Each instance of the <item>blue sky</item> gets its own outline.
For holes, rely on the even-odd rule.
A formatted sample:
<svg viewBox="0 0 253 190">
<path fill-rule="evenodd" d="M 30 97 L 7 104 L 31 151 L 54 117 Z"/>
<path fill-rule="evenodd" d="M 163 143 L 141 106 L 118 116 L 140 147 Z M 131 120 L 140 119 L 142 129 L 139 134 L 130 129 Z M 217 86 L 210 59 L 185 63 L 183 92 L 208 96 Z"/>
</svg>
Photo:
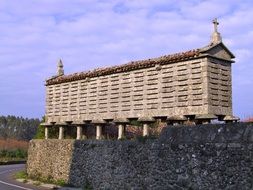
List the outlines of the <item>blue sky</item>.
<svg viewBox="0 0 253 190">
<path fill-rule="evenodd" d="M 213 29 L 211 22 L 216 16 L 220 22 L 219 29 L 225 44 L 236 56 L 236 62 L 233 66 L 233 106 L 234 114 L 243 118 L 253 114 L 253 11 L 253 2 L 249 0 L 242 1 L 238 0 L 211 0 L 207 1 L 195 0 L 147 0 L 36 0 L 0 0 L 0 115 L 17 115 L 27 117 L 41 117 L 45 111 L 45 89 L 44 85 L 45 79 L 55 74 L 57 62 L 61 58 L 64 64 L 65 73 L 71 73 L 120 64 L 133 60 L 144 59 L 191 49 L 203 47 L 209 43 L 211 33 Z"/>
</svg>

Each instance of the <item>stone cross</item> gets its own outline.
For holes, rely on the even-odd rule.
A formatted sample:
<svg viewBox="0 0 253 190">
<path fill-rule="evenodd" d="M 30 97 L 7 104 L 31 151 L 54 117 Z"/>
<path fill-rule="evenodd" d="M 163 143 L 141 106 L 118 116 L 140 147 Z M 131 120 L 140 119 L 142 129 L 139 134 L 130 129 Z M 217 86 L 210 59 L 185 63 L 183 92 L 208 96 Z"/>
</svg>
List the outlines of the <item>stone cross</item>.
<svg viewBox="0 0 253 190">
<path fill-rule="evenodd" d="M 218 28 L 219 23 L 216 17 L 213 21 L 214 27 L 214 31 L 217 32 L 218 31 L 217 27 Z"/>
<path fill-rule="evenodd" d="M 218 29 L 219 21 L 218 23 L 217 19 L 216 17 L 213 21 L 214 27 L 214 31 L 211 37 L 211 43 L 214 44 L 220 43 L 222 40 L 220 33 L 219 34 Z"/>
</svg>

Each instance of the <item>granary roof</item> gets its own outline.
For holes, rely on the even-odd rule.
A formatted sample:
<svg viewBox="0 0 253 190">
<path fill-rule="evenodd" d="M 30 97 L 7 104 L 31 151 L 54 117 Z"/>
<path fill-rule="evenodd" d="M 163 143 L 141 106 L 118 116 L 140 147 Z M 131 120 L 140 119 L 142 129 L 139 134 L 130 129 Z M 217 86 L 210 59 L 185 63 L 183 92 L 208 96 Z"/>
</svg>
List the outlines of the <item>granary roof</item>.
<svg viewBox="0 0 253 190">
<path fill-rule="evenodd" d="M 51 85 L 63 83 L 80 80 L 88 78 L 101 76 L 111 74 L 125 72 L 140 69 L 152 67 L 156 65 L 162 65 L 183 61 L 185 61 L 202 57 L 207 56 L 212 56 L 212 55 L 208 53 L 208 51 L 218 46 L 220 46 L 230 55 L 231 59 L 235 57 L 234 56 L 222 42 L 221 42 L 217 44 L 212 44 L 212 43 L 207 46 L 203 47 L 204 48 L 195 49 L 183 52 L 167 55 L 162 56 L 157 58 L 143 60 L 135 61 L 130 62 L 126 64 L 115 66 L 104 68 L 100 68 L 89 71 L 76 73 L 68 75 L 60 75 L 49 78 L 51 79 L 46 80 L 46 86 Z M 227 60 L 225 61 L 234 62 L 231 60 Z"/>
<path fill-rule="evenodd" d="M 111 74 L 117 73 L 146 68 L 152 67 L 158 65 L 163 65 L 183 61 L 194 59 L 202 57 L 206 57 L 208 56 L 217 58 L 229 62 L 235 62 L 231 59 L 236 58 L 222 42 L 222 39 L 217 27 L 219 24 L 216 18 L 213 21 L 214 26 L 214 30 L 211 37 L 211 41 L 208 46 L 202 47 L 204 48 L 195 49 L 188 51 L 163 56 L 156 58 L 131 62 L 126 64 L 104 68 L 100 68 L 85 72 L 81 72 L 68 75 L 64 75 L 64 72 L 62 62 L 60 61 L 61 65 L 58 68 L 58 75 L 52 77 L 46 81 L 46 86 L 51 85 L 74 81 L 85 79 L 92 77 L 96 77 Z"/>
</svg>

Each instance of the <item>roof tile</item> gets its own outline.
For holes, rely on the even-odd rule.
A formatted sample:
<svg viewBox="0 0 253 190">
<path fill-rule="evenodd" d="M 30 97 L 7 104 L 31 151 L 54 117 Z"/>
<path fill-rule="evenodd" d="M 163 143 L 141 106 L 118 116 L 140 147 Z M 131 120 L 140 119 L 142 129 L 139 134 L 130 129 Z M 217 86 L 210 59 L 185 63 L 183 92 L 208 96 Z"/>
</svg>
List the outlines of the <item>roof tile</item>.
<svg viewBox="0 0 253 190">
<path fill-rule="evenodd" d="M 180 61 L 185 60 L 187 60 L 198 57 L 200 54 L 200 49 L 196 49 L 188 51 L 174 54 L 162 56 L 157 58 L 150 59 L 137 61 L 133 61 L 129 63 L 121 65 L 104 68 L 98 68 L 91 71 L 76 73 L 68 75 L 64 75 L 56 77 L 49 78 L 46 82 L 46 86 L 51 85 L 63 83 L 79 80 L 81 80 L 87 78 L 95 77 L 100 76 L 116 73 L 125 72 L 133 70 L 151 67 L 157 65 L 162 65 Z"/>
</svg>

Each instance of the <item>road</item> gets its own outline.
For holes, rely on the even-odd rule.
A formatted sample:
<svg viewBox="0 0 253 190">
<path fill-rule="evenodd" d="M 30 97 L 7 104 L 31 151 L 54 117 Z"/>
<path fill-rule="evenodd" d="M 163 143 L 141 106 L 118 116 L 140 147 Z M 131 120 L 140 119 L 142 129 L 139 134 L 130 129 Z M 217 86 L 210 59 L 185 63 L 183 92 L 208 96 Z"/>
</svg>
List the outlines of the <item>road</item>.
<svg viewBox="0 0 253 190">
<path fill-rule="evenodd" d="M 46 188 L 38 187 L 31 185 L 26 184 L 19 182 L 18 182 L 15 180 L 13 178 L 14 173 L 18 171 L 26 169 L 24 164 L 16 164 L 14 165 L 6 165 L 0 166 L 0 190 L 49 190 Z"/>
</svg>

